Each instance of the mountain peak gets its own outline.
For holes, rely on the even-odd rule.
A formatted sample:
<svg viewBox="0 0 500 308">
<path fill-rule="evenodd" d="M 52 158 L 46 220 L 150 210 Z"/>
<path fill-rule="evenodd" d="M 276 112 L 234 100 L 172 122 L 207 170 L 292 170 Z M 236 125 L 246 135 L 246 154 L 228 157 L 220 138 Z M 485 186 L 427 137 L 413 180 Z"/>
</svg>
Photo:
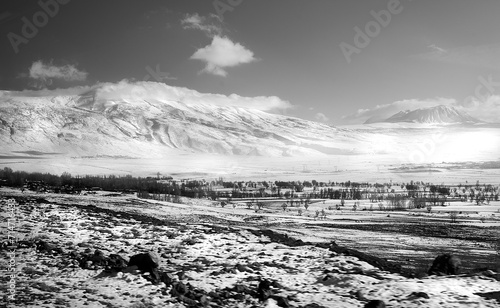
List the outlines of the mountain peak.
<svg viewBox="0 0 500 308">
<path fill-rule="evenodd" d="M 474 118 L 465 112 L 459 111 L 455 107 L 442 105 L 432 107 L 415 109 L 411 111 L 412 110 L 401 111 L 380 122 L 396 123 L 401 122 L 419 123 L 440 124 L 461 124 L 480 123 L 480 121 Z"/>
</svg>

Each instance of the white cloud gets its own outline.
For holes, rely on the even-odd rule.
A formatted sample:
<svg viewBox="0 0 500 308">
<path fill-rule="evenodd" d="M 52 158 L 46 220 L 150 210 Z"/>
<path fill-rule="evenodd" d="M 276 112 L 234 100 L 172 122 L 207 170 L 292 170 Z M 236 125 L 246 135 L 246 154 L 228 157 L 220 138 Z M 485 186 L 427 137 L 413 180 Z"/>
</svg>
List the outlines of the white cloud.
<svg viewBox="0 0 500 308">
<path fill-rule="evenodd" d="M 325 122 L 329 121 L 329 119 L 325 114 L 321 113 L 316 113 L 315 118 L 316 120 L 321 122 Z"/>
<path fill-rule="evenodd" d="M 52 84 L 54 80 L 75 81 L 85 81 L 89 73 L 80 70 L 74 65 L 66 64 L 68 65 L 59 66 L 53 65 L 52 62 L 47 63 L 43 63 L 42 59 L 32 63 L 28 75 L 22 74 L 23 77 L 28 77 L 34 81 L 36 87 L 41 88 Z"/>
<path fill-rule="evenodd" d="M 209 93 L 202 93 L 187 88 L 171 86 L 163 83 L 151 82 L 131 82 L 124 80 L 118 83 L 105 83 L 99 84 L 94 87 L 96 89 L 98 97 L 107 99 L 118 100 L 125 98 L 128 100 L 141 100 L 176 101 L 184 103 L 188 105 L 214 105 L 222 107 L 233 107 L 253 109 L 268 112 L 272 111 L 274 112 L 288 109 L 292 107 L 290 103 L 275 96 L 265 96 L 245 97 L 235 94 L 226 95 Z"/>
<path fill-rule="evenodd" d="M 187 14 L 183 20 L 181 20 L 181 24 L 184 29 L 193 29 L 202 31 L 210 37 L 217 35 L 221 35 L 222 31 L 221 22 L 219 16 L 215 15 L 216 14 L 211 14 L 207 17 L 200 15 L 196 13 L 191 15 Z"/>
<path fill-rule="evenodd" d="M 227 76 L 227 72 L 225 68 L 237 66 L 239 65 L 256 61 L 254 53 L 240 44 L 232 42 L 229 38 L 226 37 L 214 36 L 211 44 L 204 47 L 196 51 L 191 57 L 191 59 L 202 60 L 200 61 L 206 62 L 206 67 L 199 73 L 207 73 L 224 77 Z"/>
<path fill-rule="evenodd" d="M 90 91 L 95 91 L 98 98 L 107 99 L 117 101 L 142 101 L 147 100 L 170 101 L 178 101 L 192 106 L 201 105 L 214 105 L 222 107 L 231 107 L 253 109 L 268 112 L 279 112 L 293 108 L 290 102 L 283 100 L 276 96 L 262 96 L 246 97 L 235 94 L 228 95 L 208 93 L 203 93 L 190 89 L 182 87 L 170 86 L 164 83 L 157 82 L 141 81 L 134 82 L 126 80 L 123 80 L 117 83 L 99 83 L 92 86 L 86 86 L 74 87 L 63 89 L 51 89 L 12 91 L 0 91 L 0 97 L 28 97 L 81 95 Z"/>
</svg>

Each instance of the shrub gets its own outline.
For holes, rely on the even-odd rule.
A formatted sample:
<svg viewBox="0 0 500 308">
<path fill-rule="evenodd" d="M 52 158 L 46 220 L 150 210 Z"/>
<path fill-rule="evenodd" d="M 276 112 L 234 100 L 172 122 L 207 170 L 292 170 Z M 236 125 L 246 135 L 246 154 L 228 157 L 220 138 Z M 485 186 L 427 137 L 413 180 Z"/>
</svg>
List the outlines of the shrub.
<svg viewBox="0 0 500 308">
<path fill-rule="evenodd" d="M 379 203 L 378 204 L 379 208 L 381 211 L 385 210 L 384 204 L 381 202 Z"/>
<path fill-rule="evenodd" d="M 429 203 L 426 207 L 426 208 L 429 214 L 430 212 L 431 214 L 432 209 L 432 205 L 430 204 Z"/>
<path fill-rule="evenodd" d="M 457 211 L 451 211 L 449 214 L 451 222 L 454 223 L 457 221 L 458 215 Z"/>
</svg>

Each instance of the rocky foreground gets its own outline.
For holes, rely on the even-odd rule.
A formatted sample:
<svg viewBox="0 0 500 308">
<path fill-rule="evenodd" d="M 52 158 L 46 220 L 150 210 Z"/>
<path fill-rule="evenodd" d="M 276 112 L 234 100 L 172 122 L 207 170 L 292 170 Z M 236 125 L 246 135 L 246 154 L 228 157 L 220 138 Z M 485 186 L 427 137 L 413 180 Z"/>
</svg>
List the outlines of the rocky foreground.
<svg viewBox="0 0 500 308">
<path fill-rule="evenodd" d="M 500 290 L 497 273 L 488 270 L 474 275 L 432 276 L 420 279 L 404 277 L 396 273 L 398 267 L 331 243 L 327 244 L 313 244 L 257 228 L 224 226 L 205 223 L 187 223 L 186 214 L 175 215 L 168 203 L 162 205 L 170 216 L 154 217 L 147 215 L 147 203 L 140 206 L 100 206 L 99 199 L 88 198 L 86 202 L 56 202 L 37 196 L 6 195 L 4 191 L 1 203 L 2 230 L 0 267 L 8 274 L 2 276 L 2 302 L 13 307 L 310 307 L 364 307 L 372 300 L 382 300 L 387 307 L 500 307 L 500 303 L 495 298 Z M 16 240 L 15 244 L 9 241 L 8 236 Z"/>
</svg>

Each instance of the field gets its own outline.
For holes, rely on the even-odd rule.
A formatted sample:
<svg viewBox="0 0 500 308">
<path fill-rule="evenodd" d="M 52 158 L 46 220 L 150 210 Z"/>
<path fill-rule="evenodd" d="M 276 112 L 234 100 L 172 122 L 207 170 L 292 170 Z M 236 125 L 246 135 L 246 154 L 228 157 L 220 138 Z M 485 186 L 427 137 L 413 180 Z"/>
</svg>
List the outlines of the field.
<svg viewBox="0 0 500 308">
<path fill-rule="evenodd" d="M 15 300 L 11 304 L 29 307 L 301 307 L 362 307 L 370 299 L 382 299 L 390 307 L 498 307 L 499 303 L 491 298 L 498 295 L 498 276 L 499 260 L 495 244 L 500 236 L 500 201 L 478 206 L 460 201 L 444 207 L 435 206 L 429 214 L 426 209 L 399 211 L 383 211 L 364 201 L 353 211 L 353 201 L 348 200 L 340 209 L 336 209 L 337 200 L 315 200 L 299 216 L 298 207 L 282 208 L 280 202 L 268 203 L 259 210 L 237 202 L 221 208 L 220 202 L 198 199 L 182 198 L 180 203 L 139 199 L 135 196 L 105 192 L 89 195 L 40 194 L 8 188 L 1 188 L 3 221 L 8 218 L 7 199 L 15 199 L 17 223 L 10 231 L 2 223 L 2 236 L 11 233 L 19 242 L 15 258 L 15 268 L 19 276 L 14 280 Z M 160 268 L 172 277 L 169 283 L 153 284 L 150 276 L 132 268 L 122 272 L 108 272 L 96 264 L 83 267 L 74 261 L 93 254 L 96 249 L 107 255 L 118 254 L 126 259 L 138 253 L 153 251 L 160 256 Z M 462 259 L 462 275 L 439 277 L 425 275 L 434 258 L 444 252 L 453 253 Z M 272 281 L 272 297 L 264 301 L 259 300 L 258 285 L 263 278 Z M 36 249 L 29 244 L 40 240 L 50 245 L 49 249 Z M 2 267 L 10 265 L 5 244 L 2 249 Z M 450 210 L 461 213 L 454 224 L 449 217 Z M 190 291 L 186 293 L 174 293 L 181 284 Z M 326 218 L 316 217 L 316 211 L 325 210 Z M 10 290 L 3 289 L 4 299 Z M 8 284 L 8 275 L 1 279 Z"/>
<path fill-rule="evenodd" d="M 135 157 L 97 156 L 92 157 L 70 156 L 54 153 L 43 153 L 11 157 L 7 155 L 0 155 L 0 168 L 7 167 L 21 171 L 60 174 L 64 171 L 76 175 L 109 175 L 156 176 L 158 172 L 162 174 L 171 175 L 176 178 L 207 179 L 222 177 L 226 180 L 251 181 L 272 180 L 292 180 L 343 181 L 354 180 L 362 182 L 410 181 L 409 180 L 439 183 L 443 182 L 457 184 L 468 179 L 473 183 L 477 182 L 498 184 L 498 158 L 495 152 L 487 158 L 495 161 L 495 165 L 488 169 L 483 165 L 462 161 L 451 163 L 438 163 L 419 165 L 409 165 L 405 155 L 399 156 L 379 154 L 369 155 L 341 155 L 310 157 L 287 157 L 239 156 L 223 156 L 212 154 L 184 153 L 172 152 L 162 157 L 149 157 L 145 158 Z M 408 167 L 414 168 L 408 171 Z"/>
</svg>

